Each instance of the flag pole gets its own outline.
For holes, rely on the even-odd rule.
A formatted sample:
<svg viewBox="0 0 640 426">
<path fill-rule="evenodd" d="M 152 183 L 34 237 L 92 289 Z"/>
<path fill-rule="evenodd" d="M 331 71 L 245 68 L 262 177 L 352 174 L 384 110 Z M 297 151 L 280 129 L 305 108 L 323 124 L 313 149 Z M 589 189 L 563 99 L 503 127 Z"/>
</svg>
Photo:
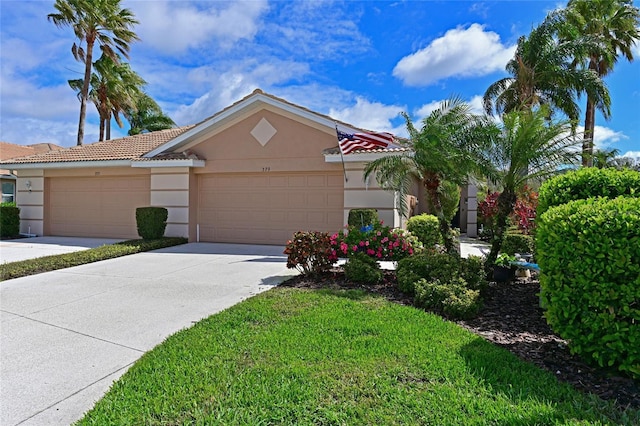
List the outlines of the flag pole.
<svg viewBox="0 0 640 426">
<path fill-rule="evenodd" d="M 336 134 L 338 141 L 338 146 L 340 153 L 341 157 L 341 161 L 343 169 L 344 179 L 345 177 L 345 182 L 348 182 L 344 160 L 343 154 L 342 150 L 340 146 L 340 140 L 338 132 L 338 127 L 336 122 L 335 124 Z"/>
</svg>

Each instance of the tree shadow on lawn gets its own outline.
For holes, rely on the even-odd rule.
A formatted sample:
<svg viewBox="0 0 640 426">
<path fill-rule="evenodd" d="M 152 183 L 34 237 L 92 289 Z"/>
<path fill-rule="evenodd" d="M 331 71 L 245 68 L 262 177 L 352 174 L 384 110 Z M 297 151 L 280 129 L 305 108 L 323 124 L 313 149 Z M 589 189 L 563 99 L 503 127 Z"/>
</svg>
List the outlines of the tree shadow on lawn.
<svg viewBox="0 0 640 426">
<path fill-rule="evenodd" d="M 583 421 L 610 421 L 614 424 L 636 424 L 638 413 L 625 413 L 619 410 L 613 402 L 606 402 L 591 394 L 578 393 L 568 384 L 560 382 L 550 373 L 542 370 L 530 363 L 523 362 L 513 354 L 494 345 L 478 337 L 471 342 L 463 346 L 459 353 L 465 361 L 471 373 L 478 378 L 482 386 L 498 397 L 506 398 L 516 404 L 534 401 L 541 402 L 551 407 L 552 412 L 532 413 L 527 419 L 516 413 L 506 424 L 515 425 L 549 424 L 549 422 L 574 420 Z"/>
</svg>

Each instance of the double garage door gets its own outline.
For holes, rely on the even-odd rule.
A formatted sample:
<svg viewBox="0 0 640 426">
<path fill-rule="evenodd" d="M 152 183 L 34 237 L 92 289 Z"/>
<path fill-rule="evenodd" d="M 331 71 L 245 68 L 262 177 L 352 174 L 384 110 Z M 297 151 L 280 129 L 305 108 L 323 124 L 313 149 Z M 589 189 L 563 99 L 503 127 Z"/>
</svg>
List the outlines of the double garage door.
<svg viewBox="0 0 640 426">
<path fill-rule="evenodd" d="M 296 231 L 318 231 L 335 232 L 343 228 L 343 175 L 339 173 L 275 173 L 268 172 L 259 174 L 205 174 L 198 177 L 197 223 L 199 230 L 200 241 L 284 245 Z M 49 200 L 45 226 L 47 235 L 90 237 L 125 238 L 137 238 L 135 215 L 136 208 L 150 205 L 150 176 L 50 178 L 48 192 Z"/>
<path fill-rule="evenodd" d="M 126 177 L 100 177 L 50 178 L 48 191 L 49 197 L 47 219 L 48 235 L 65 236 L 119 238 L 138 238 L 135 213 L 137 207 L 149 206 L 150 198 L 150 176 L 128 176 Z"/>
<path fill-rule="evenodd" d="M 295 231 L 315 231 L 335 232 L 343 227 L 343 175 L 339 173 L 280 173 L 266 172 L 258 174 L 207 174 L 199 176 L 198 189 L 198 220 L 200 241 L 285 245 Z"/>
</svg>

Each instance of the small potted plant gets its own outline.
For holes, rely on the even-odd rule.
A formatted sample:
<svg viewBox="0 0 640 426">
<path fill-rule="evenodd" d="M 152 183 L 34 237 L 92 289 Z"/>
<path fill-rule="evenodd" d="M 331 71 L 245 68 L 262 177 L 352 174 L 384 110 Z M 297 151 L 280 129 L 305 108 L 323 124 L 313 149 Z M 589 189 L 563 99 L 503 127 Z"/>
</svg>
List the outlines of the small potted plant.
<svg viewBox="0 0 640 426">
<path fill-rule="evenodd" d="M 515 274 L 515 268 L 512 263 L 516 261 L 515 256 L 509 255 L 505 253 L 501 253 L 497 258 L 494 264 L 493 273 L 493 279 L 497 282 L 506 282 L 512 280 Z"/>
</svg>

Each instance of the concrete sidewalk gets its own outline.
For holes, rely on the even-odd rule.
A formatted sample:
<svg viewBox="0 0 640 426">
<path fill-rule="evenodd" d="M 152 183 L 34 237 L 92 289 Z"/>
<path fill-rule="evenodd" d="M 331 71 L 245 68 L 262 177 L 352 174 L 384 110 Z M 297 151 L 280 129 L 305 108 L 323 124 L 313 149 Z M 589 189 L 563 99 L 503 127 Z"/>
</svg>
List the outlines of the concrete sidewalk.
<svg viewBox="0 0 640 426">
<path fill-rule="evenodd" d="M 24 238 L 12 240 L 6 240 L 0 241 L 0 263 L 6 263 L 36 258 L 46 256 L 63 254 L 98 247 L 107 244 L 111 244 L 122 241 L 124 239 L 90 238 L 62 237 L 34 237 L 32 238 Z"/>
<path fill-rule="evenodd" d="M 0 282 L 0 348 L 0 425 L 66 425 L 80 418 L 139 357 L 172 334 L 253 295 L 273 287 L 295 272 L 287 269 L 282 247 L 199 243 L 193 243 L 7 281 Z"/>
</svg>

